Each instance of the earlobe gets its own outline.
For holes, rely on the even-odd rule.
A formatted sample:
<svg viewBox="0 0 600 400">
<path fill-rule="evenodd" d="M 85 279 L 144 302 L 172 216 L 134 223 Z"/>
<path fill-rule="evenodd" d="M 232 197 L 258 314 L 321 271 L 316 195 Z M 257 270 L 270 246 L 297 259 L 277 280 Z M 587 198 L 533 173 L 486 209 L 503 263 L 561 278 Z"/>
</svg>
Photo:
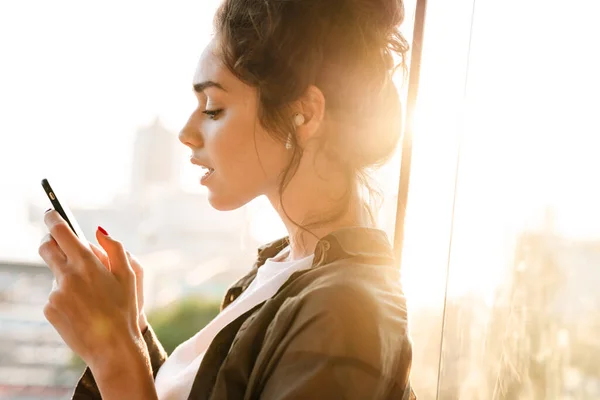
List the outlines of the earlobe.
<svg viewBox="0 0 600 400">
<path fill-rule="evenodd" d="M 325 100 L 324 96 L 322 92 L 317 86 L 312 85 L 307 88 L 304 96 L 303 107 L 306 111 L 304 114 L 309 116 L 307 119 L 311 122 L 315 122 L 320 123 L 324 117 L 325 109 Z"/>
<path fill-rule="evenodd" d="M 317 87 L 311 84 L 306 90 L 301 100 L 301 111 L 300 113 L 303 119 L 302 123 L 296 126 L 302 126 L 304 131 L 308 130 L 308 136 L 313 136 L 319 129 L 324 118 L 325 110 L 325 99 L 321 90 Z"/>
<path fill-rule="evenodd" d="M 292 115 L 292 123 L 295 128 L 295 132 L 289 133 L 284 147 L 289 150 L 293 147 L 292 135 L 297 134 L 297 138 L 298 144 L 302 146 L 308 140 L 315 135 L 319 128 L 323 119 L 325 110 L 325 99 L 320 89 L 313 85 L 307 88 L 305 92 L 297 103 L 298 111 Z"/>
<path fill-rule="evenodd" d="M 293 117 L 293 123 L 296 128 L 300 127 L 301 126 L 305 123 L 305 119 L 304 115 L 300 113 L 296 113 Z M 289 150 L 292 148 L 292 137 L 293 133 L 291 132 L 290 132 L 286 141 L 285 146 L 286 149 Z"/>
</svg>

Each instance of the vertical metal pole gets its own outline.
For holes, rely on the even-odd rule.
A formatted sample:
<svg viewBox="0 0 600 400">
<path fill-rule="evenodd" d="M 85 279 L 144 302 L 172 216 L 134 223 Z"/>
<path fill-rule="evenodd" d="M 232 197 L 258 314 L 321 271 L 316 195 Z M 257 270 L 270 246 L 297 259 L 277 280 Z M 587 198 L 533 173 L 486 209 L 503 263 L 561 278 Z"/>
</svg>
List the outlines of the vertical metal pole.
<svg viewBox="0 0 600 400">
<path fill-rule="evenodd" d="M 404 244 L 404 228 L 407 202 L 410 179 L 412 154 L 412 141 L 414 121 L 414 112 L 416 108 L 420 78 L 421 63 L 425 20 L 426 16 L 427 0 L 417 0 L 416 6 L 411 55 L 406 113 L 406 119 L 402 141 L 401 161 L 395 230 L 394 235 L 394 250 L 397 262 L 401 268 L 403 246 Z"/>
</svg>

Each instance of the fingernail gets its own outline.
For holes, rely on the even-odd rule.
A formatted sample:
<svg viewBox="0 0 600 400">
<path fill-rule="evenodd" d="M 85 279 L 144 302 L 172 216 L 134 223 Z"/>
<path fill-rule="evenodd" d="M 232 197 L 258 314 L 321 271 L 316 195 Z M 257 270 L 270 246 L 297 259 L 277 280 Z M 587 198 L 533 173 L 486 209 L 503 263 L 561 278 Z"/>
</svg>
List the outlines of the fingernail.
<svg viewBox="0 0 600 400">
<path fill-rule="evenodd" d="M 109 236 L 108 232 L 103 228 L 100 226 L 98 226 L 98 230 L 105 236 Z"/>
</svg>

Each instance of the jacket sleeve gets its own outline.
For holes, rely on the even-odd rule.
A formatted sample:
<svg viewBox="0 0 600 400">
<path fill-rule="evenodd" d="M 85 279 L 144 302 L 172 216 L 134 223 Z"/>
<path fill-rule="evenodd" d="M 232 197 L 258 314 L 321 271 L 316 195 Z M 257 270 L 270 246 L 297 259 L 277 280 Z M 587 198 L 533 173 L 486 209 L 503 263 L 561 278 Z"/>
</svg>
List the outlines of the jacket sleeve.
<svg viewBox="0 0 600 400">
<path fill-rule="evenodd" d="M 260 400 L 341 399 L 355 400 L 364 399 L 394 399 L 409 400 L 415 398 L 409 383 L 409 374 L 412 356 L 412 348 L 406 332 L 406 320 L 392 302 L 390 309 L 384 309 L 366 296 L 344 289 L 324 288 L 300 299 L 295 299 L 286 305 L 286 318 L 276 318 L 271 332 L 286 332 L 281 337 L 269 338 L 276 347 L 272 358 L 265 370 L 260 396 Z"/>
<path fill-rule="evenodd" d="M 148 349 L 154 379 L 155 379 L 159 369 L 165 361 L 167 357 L 167 354 L 157 337 L 152 328 L 149 325 L 143 335 L 145 341 Z M 90 369 L 87 366 L 74 391 L 72 399 L 79 400 L 98 400 L 102 398 L 99 389 L 96 384 L 95 380 Z"/>
</svg>

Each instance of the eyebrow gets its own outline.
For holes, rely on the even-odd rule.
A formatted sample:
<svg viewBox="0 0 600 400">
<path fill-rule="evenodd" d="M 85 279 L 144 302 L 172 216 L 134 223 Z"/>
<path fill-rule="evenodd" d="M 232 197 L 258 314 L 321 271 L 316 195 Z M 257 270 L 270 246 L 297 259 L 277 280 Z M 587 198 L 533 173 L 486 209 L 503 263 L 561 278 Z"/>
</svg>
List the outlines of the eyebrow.
<svg viewBox="0 0 600 400">
<path fill-rule="evenodd" d="M 205 81 L 203 82 L 194 84 L 193 87 L 195 92 L 200 93 L 209 88 L 214 87 L 224 91 L 227 92 L 225 88 L 220 84 L 216 82 L 212 81 Z"/>
</svg>

